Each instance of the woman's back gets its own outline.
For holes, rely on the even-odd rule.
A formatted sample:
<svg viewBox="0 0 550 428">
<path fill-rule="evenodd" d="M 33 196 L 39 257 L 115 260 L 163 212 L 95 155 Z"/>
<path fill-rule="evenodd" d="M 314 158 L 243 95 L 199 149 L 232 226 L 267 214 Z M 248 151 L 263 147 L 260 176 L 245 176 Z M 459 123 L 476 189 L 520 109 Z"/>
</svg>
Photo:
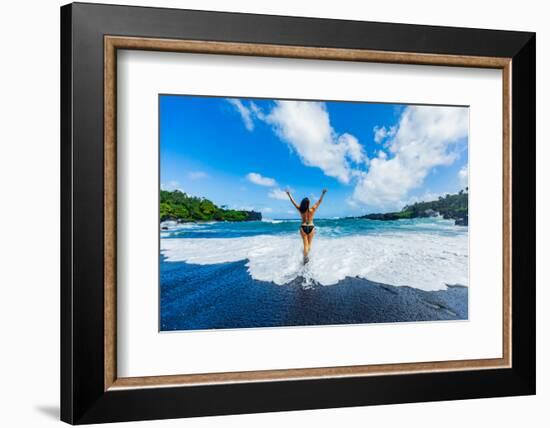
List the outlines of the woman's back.
<svg viewBox="0 0 550 428">
<path fill-rule="evenodd" d="M 315 211 L 316 210 L 309 208 L 311 209 L 309 209 L 303 213 L 300 213 L 302 218 L 302 224 L 306 224 L 308 225 L 313 223 L 313 219 Z"/>
</svg>

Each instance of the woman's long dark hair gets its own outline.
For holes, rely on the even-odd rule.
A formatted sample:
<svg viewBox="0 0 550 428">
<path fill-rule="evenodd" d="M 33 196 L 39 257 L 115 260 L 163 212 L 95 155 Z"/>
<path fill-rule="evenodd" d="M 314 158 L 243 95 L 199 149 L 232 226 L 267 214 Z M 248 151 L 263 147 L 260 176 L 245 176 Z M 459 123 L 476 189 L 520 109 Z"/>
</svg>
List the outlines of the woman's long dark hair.
<svg viewBox="0 0 550 428">
<path fill-rule="evenodd" d="M 305 197 L 307 198 L 302 199 L 301 204 L 300 202 L 300 207 L 299 209 L 301 213 L 304 213 L 309 210 L 310 202 L 309 198 Z"/>
</svg>

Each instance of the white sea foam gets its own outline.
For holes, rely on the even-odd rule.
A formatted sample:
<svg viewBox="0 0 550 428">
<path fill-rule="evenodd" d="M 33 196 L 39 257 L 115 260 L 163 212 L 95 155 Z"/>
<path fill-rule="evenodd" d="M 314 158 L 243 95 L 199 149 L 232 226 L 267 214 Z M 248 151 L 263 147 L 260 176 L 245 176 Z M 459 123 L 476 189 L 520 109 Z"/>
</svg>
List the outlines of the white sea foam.
<svg viewBox="0 0 550 428">
<path fill-rule="evenodd" d="M 267 218 L 263 218 L 261 221 L 266 223 L 279 224 L 283 222 L 283 220 L 276 220 Z"/>
<path fill-rule="evenodd" d="M 247 260 L 248 271 L 254 279 L 273 282 L 280 285 L 286 284 L 298 277 L 303 277 L 305 286 L 315 283 L 323 285 L 333 285 L 347 277 L 357 277 L 398 286 L 410 286 L 425 290 L 446 289 L 445 284 L 457 284 L 468 285 L 468 241 L 466 235 L 448 236 L 436 236 L 426 233 L 386 233 L 359 236 L 337 237 L 316 237 L 310 253 L 309 262 L 304 266 L 302 262 L 302 243 L 299 236 L 289 235 L 280 236 L 268 235 L 234 238 L 161 239 L 161 251 L 168 261 L 180 261 L 202 265 Z"/>
</svg>

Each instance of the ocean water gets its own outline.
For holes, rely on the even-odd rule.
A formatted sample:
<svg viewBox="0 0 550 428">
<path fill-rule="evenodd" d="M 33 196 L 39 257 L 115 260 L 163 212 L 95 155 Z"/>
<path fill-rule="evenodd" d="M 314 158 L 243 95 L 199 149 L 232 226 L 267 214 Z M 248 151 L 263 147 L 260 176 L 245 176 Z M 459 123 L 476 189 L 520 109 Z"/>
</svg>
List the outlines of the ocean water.
<svg viewBox="0 0 550 428">
<path fill-rule="evenodd" d="M 357 278 L 395 286 L 407 286 L 426 291 L 446 290 L 448 285 L 459 285 L 468 286 L 468 227 L 454 226 L 454 221 L 434 217 L 430 218 L 391 221 L 381 221 L 362 219 L 320 219 L 315 221 L 316 231 L 308 264 L 303 263 L 302 242 L 299 232 L 300 220 L 268 220 L 253 222 L 223 222 L 178 224 L 174 222 L 166 222 L 161 225 L 161 255 L 164 263 L 184 262 L 188 265 L 217 265 L 226 263 L 243 262 L 251 279 L 283 286 L 301 281 L 302 288 L 314 288 L 318 286 L 337 286 L 347 278 Z"/>
</svg>

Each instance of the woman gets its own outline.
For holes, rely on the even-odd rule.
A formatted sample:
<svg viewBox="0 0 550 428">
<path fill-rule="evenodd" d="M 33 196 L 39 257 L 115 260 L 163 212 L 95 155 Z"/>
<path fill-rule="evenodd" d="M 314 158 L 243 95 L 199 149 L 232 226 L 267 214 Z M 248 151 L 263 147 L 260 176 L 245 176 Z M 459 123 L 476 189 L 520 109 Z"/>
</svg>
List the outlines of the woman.
<svg viewBox="0 0 550 428">
<path fill-rule="evenodd" d="M 300 232 L 303 242 L 303 247 L 304 263 L 306 263 L 307 259 L 315 233 L 315 227 L 313 223 L 313 218 L 317 209 L 321 203 L 327 190 L 324 189 L 321 196 L 317 202 L 310 208 L 310 201 L 307 197 L 303 199 L 299 206 L 296 202 L 288 190 L 286 192 L 295 208 L 299 211 L 302 219 L 302 223 L 300 228 Z"/>
</svg>

